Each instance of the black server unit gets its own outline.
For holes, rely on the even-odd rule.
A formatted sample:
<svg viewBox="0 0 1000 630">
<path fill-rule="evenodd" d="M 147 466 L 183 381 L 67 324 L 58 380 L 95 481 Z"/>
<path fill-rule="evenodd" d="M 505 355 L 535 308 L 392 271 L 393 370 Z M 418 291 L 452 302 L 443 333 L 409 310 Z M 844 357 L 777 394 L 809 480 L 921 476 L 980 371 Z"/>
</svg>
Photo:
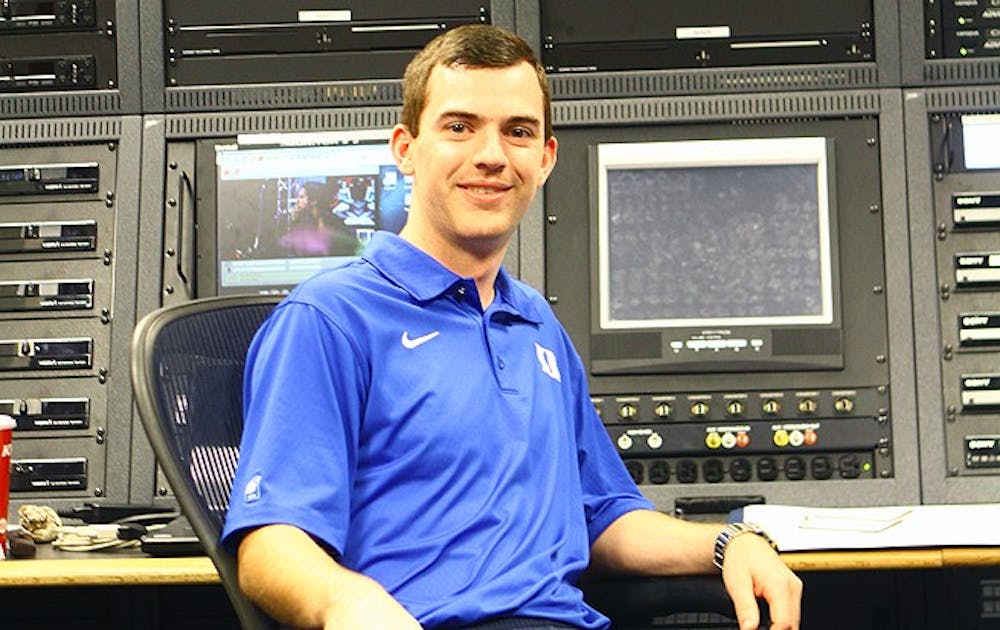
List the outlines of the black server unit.
<svg viewBox="0 0 1000 630">
<path fill-rule="evenodd" d="M 537 42 L 542 60 L 551 74 L 555 99 L 595 98 L 887 87 L 899 84 L 899 23 L 898 4 L 892 0 L 854 0 L 838 3 L 835 11 L 823 0 L 714 0 L 634 1 L 622 7 L 594 0 L 573 3 L 571 7 L 555 0 L 518 0 L 518 31 Z"/>
<path fill-rule="evenodd" d="M 902 165 L 895 157 L 901 149 L 901 102 L 892 91 L 676 99 L 558 102 L 556 119 L 561 156 L 555 173 L 545 187 L 544 231 L 544 290 L 587 366 L 594 405 L 638 484 L 661 508 L 722 510 L 742 501 L 851 505 L 918 502 L 914 414 L 909 272 Z"/>
<path fill-rule="evenodd" d="M 0 412 L 15 418 L 11 484 L 11 502 L 57 504 L 98 497 L 127 501 L 127 463 L 131 437 L 130 389 L 128 385 L 127 344 L 134 318 L 134 236 L 138 187 L 139 119 L 97 119 L 6 122 L 0 125 L 0 352 Z"/>
<path fill-rule="evenodd" d="M 627 4 L 627 19 L 612 19 L 613 6 L 596 0 L 575 2 L 571 10 L 557 0 L 542 0 L 541 5 L 542 57 L 548 71 L 558 73 L 571 72 L 695 68 L 857 62 L 874 61 L 875 55 L 872 0 L 850 0 L 839 3 L 835 12 L 823 0 L 709 0 L 665 3 L 655 0 L 634 1 Z"/>
<path fill-rule="evenodd" d="M 996 63 L 1000 54 L 1000 13 L 995 3 L 989 0 L 914 0 L 900 3 L 900 12 L 902 79 L 904 86 L 915 86 L 994 84 L 1000 79 L 1000 66 Z"/>
<path fill-rule="evenodd" d="M 7 92 L 112 88 L 117 84 L 115 41 L 114 0 L 41 1 L 37 0 L 5 0 L 0 7 L 0 36 L 4 45 L 0 57 L 4 73 L 0 77 L 0 90 Z"/>
<path fill-rule="evenodd" d="M 302 1 L 291 3 L 196 3 L 168 0 L 164 3 L 167 82 L 168 86 L 219 85 L 334 80 L 397 79 L 408 61 L 423 45 L 442 31 L 464 24 L 490 22 L 489 7 L 479 0 L 440 0 L 416 3 L 401 3 L 389 0 L 337 3 Z"/>
<path fill-rule="evenodd" d="M 989 0 L 926 0 L 924 4 L 924 18 L 926 45 L 925 54 L 927 59 L 956 59 L 1000 56 L 1000 7 Z"/>
<path fill-rule="evenodd" d="M 965 87 L 908 92 L 907 126 L 913 141 L 908 153 L 913 239 L 915 319 L 918 330 L 917 360 L 921 417 L 922 487 L 927 503 L 994 502 L 1000 489 L 1000 261 L 1000 166 L 996 150 L 1000 129 L 1000 93 L 994 88 Z"/>
<path fill-rule="evenodd" d="M 5 118 L 52 117 L 73 114 L 110 114 L 137 113 L 139 105 L 138 14 L 135 0 L 4 0 L 0 5 L 0 112 Z"/>
<path fill-rule="evenodd" d="M 445 30 L 464 24 L 489 23 L 513 26 L 513 7 L 509 2 L 482 0 L 436 0 L 405 4 L 388 0 L 350 0 L 332 5 L 320 0 L 299 0 L 277 3 L 258 0 L 241 3 L 195 3 L 173 0 L 141 6 L 145 49 L 162 54 L 143 61 L 146 111 L 186 112 L 193 111 L 294 108 L 306 106 L 344 106 L 392 104 L 400 100 L 398 81 L 408 61 L 423 45 Z"/>
</svg>

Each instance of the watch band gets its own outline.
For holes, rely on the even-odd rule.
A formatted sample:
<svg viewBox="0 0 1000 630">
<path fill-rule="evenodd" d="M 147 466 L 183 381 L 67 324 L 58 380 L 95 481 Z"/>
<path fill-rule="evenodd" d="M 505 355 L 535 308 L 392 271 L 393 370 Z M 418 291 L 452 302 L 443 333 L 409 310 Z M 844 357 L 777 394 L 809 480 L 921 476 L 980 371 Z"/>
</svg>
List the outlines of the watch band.
<svg viewBox="0 0 1000 630">
<path fill-rule="evenodd" d="M 726 549 L 731 541 L 738 536 L 744 534 L 754 534 L 761 537 L 777 552 L 778 547 L 771 537 L 760 527 L 752 523 L 744 522 L 727 523 L 714 541 L 713 563 L 720 571 L 723 567 Z"/>
</svg>

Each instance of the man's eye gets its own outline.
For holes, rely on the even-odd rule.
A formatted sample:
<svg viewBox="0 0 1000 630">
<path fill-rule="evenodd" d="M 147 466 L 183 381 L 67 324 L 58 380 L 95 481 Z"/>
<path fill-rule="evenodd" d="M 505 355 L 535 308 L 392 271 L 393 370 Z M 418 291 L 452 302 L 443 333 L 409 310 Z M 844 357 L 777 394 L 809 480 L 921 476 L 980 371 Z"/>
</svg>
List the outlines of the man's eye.
<svg viewBox="0 0 1000 630">
<path fill-rule="evenodd" d="M 467 130 L 468 128 L 466 124 L 462 122 L 453 122 L 448 125 L 448 129 L 453 132 L 457 133 L 461 133 Z"/>
<path fill-rule="evenodd" d="M 530 129 L 522 127 L 516 127 L 511 130 L 511 135 L 518 138 L 529 138 L 533 135 Z"/>
</svg>

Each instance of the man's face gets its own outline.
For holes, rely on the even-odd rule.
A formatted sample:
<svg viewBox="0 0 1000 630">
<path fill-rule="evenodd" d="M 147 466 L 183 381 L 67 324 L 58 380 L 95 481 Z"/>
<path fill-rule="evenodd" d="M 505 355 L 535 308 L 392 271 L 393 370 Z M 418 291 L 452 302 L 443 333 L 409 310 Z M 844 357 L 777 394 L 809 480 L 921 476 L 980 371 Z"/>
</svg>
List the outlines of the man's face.
<svg viewBox="0 0 1000 630">
<path fill-rule="evenodd" d="M 544 137 L 544 100 L 534 69 L 527 63 L 499 69 L 437 66 L 432 70 L 427 86 L 426 104 L 420 118 L 420 135 L 415 137 L 402 125 L 394 130 L 392 144 L 400 171 L 414 177 L 412 206 L 404 234 L 433 254 L 440 248 L 456 248 L 489 254 L 505 247 L 539 187 L 543 185 L 556 162 L 556 139 Z"/>
</svg>

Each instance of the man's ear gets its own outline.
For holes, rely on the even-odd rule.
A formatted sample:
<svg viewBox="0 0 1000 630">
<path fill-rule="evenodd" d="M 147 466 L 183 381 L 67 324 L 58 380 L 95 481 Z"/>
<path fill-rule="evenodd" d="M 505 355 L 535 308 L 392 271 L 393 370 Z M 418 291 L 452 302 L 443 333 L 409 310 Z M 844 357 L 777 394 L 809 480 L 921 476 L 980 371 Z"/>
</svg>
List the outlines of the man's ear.
<svg viewBox="0 0 1000 630">
<path fill-rule="evenodd" d="M 541 172 L 541 176 L 538 183 L 539 189 L 544 185 L 555 166 L 557 160 L 558 144 L 555 136 L 551 136 L 545 143 L 543 150 L 542 160 L 540 168 Z"/>
<path fill-rule="evenodd" d="M 402 124 L 398 124 L 393 128 L 390 140 L 390 147 L 398 169 L 405 175 L 413 175 L 414 169 L 411 153 L 414 137 L 408 128 Z"/>
</svg>

